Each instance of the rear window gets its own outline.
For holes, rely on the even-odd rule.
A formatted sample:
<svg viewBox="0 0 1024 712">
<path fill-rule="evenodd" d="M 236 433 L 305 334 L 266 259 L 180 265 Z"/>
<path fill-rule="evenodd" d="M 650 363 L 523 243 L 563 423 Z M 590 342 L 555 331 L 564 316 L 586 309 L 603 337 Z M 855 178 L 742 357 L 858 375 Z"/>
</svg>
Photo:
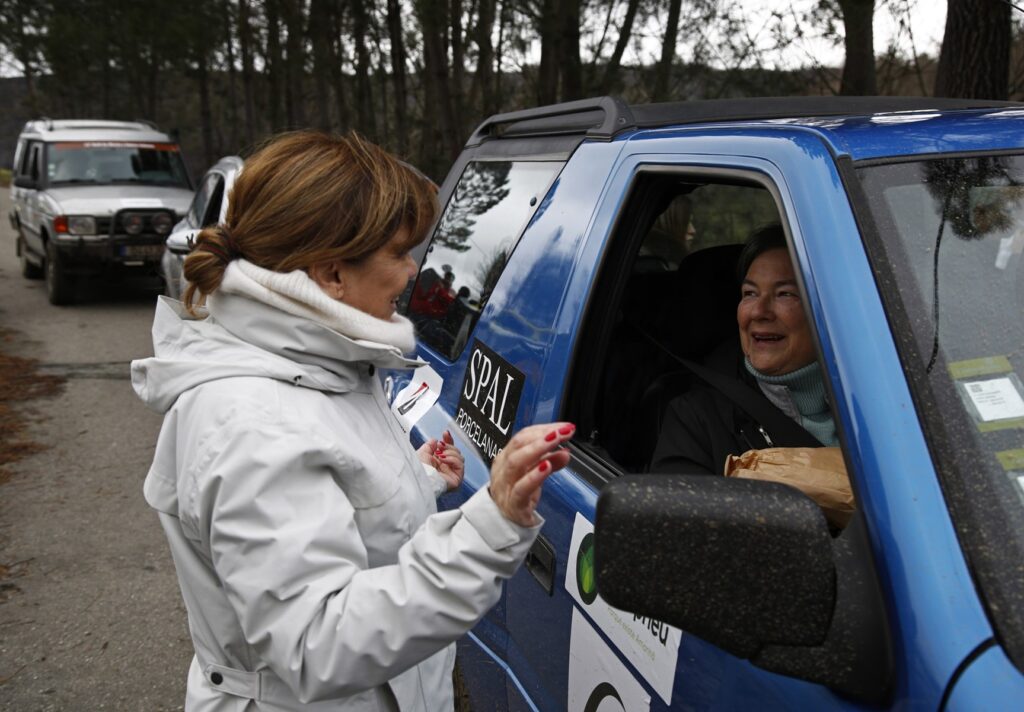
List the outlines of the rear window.
<svg viewBox="0 0 1024 712">
<path fill-rule="evenodd" d="M 76 141 L 49 144 L 47 154 L 47 178 L 50 184 L 94 184 L 135 183 L 190 188 L 189 179 L 177 145 L 169 143 L 131 142 L 102 142 Z"/>
<path fill-rule="evenodd" d="M 407 304 L 407 313 L 416 326 L 419 339 L 447 358 L 453 360 L 460 355 L 521 234 L 536 211 L 563 163 L 551 161 L 483 161 L 467 164 L 438 223 Z"/>
</svg>

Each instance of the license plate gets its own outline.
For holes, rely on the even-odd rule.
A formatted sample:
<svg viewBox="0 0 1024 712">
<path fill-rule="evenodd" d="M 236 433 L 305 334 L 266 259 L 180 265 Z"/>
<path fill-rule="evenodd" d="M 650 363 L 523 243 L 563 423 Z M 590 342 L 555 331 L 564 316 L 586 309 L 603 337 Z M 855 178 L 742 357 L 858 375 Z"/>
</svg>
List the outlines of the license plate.
<svg viewBox="0 0 1024 712">
<path fill-rule="evenodd" d="M 157 259 L 161 257 L 165 246 L 157 244 L 158 245 L 124 245 L 120 247 L 120 253 L 122 257 L 138 259 Z"/>
</svg>

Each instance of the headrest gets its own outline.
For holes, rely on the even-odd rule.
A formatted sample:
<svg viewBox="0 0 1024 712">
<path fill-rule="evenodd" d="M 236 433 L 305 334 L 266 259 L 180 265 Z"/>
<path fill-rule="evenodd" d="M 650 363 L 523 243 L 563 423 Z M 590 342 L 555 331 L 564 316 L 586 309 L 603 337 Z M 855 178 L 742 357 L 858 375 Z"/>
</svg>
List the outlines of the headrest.
<svg viewBox="0 0 1024 712">
<path fill-rule="evenodd" d="M 625 317 L 656 338 L 678 356 L 696 360 L 703 358 L 712 348 L 737 332 L 736 309 L 739 299 L 739 291 L 735 275 L 736 264 L 742 248 L 741 244 L 712 246 L 692 253 L 684 258 L 675 272 L 633 274 L 631 278 L 624 307 Z"/>
</svg>

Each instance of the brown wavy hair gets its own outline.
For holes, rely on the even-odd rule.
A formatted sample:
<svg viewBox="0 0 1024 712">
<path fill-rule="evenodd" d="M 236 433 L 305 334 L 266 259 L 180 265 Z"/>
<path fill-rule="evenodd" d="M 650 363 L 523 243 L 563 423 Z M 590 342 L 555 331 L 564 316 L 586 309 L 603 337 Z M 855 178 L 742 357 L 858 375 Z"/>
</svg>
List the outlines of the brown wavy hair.
<svg viewBox="0 0 1024 712">
<path fill-rule="evenodd" d="M 200 230 L 193 250 L 184 261 L 184 275 L 188 283 L 182 299 L 190 312 L 220 286 L 227 264 L 238 256 L 266 269 L 285 273 L 335 259 L 359 262 L 384 246 L 399 230 L 406 229 L 406 244 L 397 246 L 404 251 L 422 241 L 437 214 L 437 187 L 419 171 L 356 134 L 334 135 L 313 131 L 299 131 L 274 136 L 246 160 L 230 194 L 225 224 Z"/>
</svg>

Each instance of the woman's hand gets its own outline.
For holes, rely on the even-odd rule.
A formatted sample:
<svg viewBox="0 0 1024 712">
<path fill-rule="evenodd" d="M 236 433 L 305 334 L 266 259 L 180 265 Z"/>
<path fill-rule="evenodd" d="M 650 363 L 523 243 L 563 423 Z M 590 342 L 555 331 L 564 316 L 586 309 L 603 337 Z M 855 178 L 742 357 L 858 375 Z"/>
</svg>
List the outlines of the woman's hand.
<svg viewBox="0 0 1024 712">
<path fill-rule="evenodd" d="M 522 526 L 534 526 L 537 522 L 535 509 L 540 497 L 542 483 L 552 473 L 564 467 L 570 460 L 569 452 L 557 447 L 572 438 L 576 428 L 572 423 L 561 422 L 557 423 L 531 426 L 520 431 L 510 440 L 494 460 L 491 468 L 490 495 L 506 518 Z"/>
<path fill-rule="evenodd" d="M 431 438 L 418 449 L 417 454 L 421 461 L 435 468 L 447 484 L 447 491 L 453 491 L 459 487 L 464 477 L 464 458 L 461 453 L 454 445 L 450 432 L 446 430 L 443 434 L 441 440 Z"/>
</svg>

